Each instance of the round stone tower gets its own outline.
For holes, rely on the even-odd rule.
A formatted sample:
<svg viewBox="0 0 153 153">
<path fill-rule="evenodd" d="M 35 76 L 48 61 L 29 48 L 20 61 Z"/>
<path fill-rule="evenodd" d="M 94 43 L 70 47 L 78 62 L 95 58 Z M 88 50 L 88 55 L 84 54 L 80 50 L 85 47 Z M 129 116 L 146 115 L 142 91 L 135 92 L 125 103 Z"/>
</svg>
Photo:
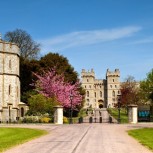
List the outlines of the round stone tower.
<svg viewBox="0 0 153 153">
<path fill-rule="evenodd" d="M 11 43 L 5 42 L 0 39 L 0 121 L 3 122 L 12 122 L 16 121 L 19 116 L 18 113 L 19 109 L 20 95 L 20 89 L 19 70 L 19 50 L 18 46 L 13 43 Z"/>
</svg>

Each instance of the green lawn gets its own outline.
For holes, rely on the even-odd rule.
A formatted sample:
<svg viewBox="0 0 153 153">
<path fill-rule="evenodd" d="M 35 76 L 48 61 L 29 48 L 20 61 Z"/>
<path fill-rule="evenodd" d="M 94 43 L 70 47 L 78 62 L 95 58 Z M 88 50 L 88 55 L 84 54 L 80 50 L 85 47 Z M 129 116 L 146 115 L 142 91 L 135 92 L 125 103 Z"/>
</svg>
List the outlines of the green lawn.
<svg viewBox="0 0 153 153">
<path fill-rule="evenodd" d="M 47 134 L 47 132 L 42 130 L 33 129 L 23 128 L 6 128 L 2 127 L 1 129 L 0 127 L 0 152 L 2 152 L 7 149 L 17 145 L 20 144 L 21 144 L 35 138 L 45 134 Z"/>
<path fill-rule="evenodd" d="M 120 112 L 121 123 L 128 123 L 128 117 L 125 109 L 121 109 Z M 116 119 L 118 119 L 118 116 L 119 112 L 117 108 L 109 108 L 108 110 L 109 114 L 115 118 Z"/>
<path fill-rule="evenodd" d="M 128 131 L 128 134 L 133 137 L 137 139 L 142 145 L 146 146 L 152 150 L 153 150 L 153 128 L 143 128 L 145 129 L 140 129 L 132 130 Z"/>
</svg>

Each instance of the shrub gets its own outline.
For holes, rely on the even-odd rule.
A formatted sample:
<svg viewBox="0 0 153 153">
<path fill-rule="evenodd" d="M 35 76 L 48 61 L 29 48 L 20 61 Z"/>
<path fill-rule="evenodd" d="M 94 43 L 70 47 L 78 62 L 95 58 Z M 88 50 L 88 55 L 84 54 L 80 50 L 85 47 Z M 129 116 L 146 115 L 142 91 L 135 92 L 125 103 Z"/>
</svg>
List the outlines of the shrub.
<svg viewBox="0 0 153 153">
<path fill-rule="evenodd" d="M 68 118 L 64 116 L 63 117 L 63 123 L 67 124 L 68 122 Z"/>
<path fill-rule="evenodd" d="M 43 123 L 50 123 L 51 121 L 52 120 L 48 117 L 42 117 L 41 119 L 40 117 L 40 122 Z"/>
<path fill-rule="evenodd" d="M 21 118 L 21 122 L 26 123 L 38 123 L 40 119 L 40 116 L 26 116 L 23 118 Z"/>
</svg>

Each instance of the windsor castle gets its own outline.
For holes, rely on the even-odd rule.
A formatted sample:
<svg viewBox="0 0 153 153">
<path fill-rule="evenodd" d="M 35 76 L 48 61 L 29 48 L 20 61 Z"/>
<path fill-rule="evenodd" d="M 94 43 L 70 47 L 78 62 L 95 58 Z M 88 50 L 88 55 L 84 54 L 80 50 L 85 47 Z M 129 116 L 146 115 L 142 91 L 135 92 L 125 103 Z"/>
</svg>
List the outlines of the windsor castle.
<svg viewBox="0 0 153 153">
<path fill-rule="evenodd" d="M 101 108 L 114 107 L 114 106 L 117 102 L 117 95 L 121 94 L 120 93 L 120 73 L 119 69 L 115 69 L 115 71 L 111 72 L 108 68 L 106 74 L 106 79 L 97 79 L 95 78 L 95 74 L 93 69 L 90 70 L 92 71 L 86 71 L 83 69 L 81 73 L 82 81 L 82 86 L 85 90 L 86 92 L 85 97 L 85 101 L 84 108 L 90 108 L 88 107 L 97 108 Z"/>
</svg>

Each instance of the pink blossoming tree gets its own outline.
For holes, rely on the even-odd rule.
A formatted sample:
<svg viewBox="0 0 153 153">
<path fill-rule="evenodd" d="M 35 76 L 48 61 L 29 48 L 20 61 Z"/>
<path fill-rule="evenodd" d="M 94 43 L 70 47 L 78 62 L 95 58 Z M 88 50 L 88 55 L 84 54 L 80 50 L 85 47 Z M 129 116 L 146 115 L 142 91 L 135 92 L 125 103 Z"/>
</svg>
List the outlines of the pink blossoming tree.
<svg viewBox="0 0 153 153">
<path fill-rule="evenodd" d="M 64 82 L 64 76 L 62 75 L 57 75 L 55 70 L 51 70 L 41 75 L 35 74 L 35 75 L 38 79 L 37 84 L 36 82 L 35 86 L 39 93 L 43 94 L 44 96 L 52 98 L 56 98 L 56 99 L 62 106 L 66 108 L 70 108 L 71 107 L 70 94 L 74 95 L 73 96 L 72 103 L 72 107 L 73 109 L 77 107 L 75 106 L 81 105 L 82 99 L 82 95 L 79 93 L 78 88 L 80 87 L 80 83 L 78 82 L 77 82 L 74 84 L 72 84 L 68 82 Z"/>
</svg>

